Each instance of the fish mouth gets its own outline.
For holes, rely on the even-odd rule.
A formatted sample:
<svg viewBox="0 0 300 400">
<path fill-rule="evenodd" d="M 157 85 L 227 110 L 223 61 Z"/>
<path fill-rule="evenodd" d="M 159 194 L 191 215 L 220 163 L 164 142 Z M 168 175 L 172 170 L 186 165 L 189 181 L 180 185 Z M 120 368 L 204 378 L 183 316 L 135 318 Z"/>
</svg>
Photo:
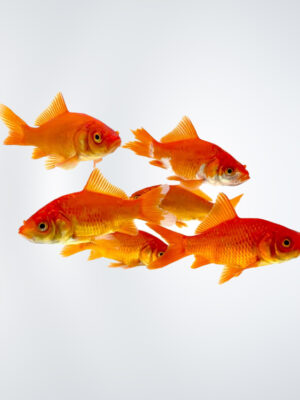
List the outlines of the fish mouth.
<svg viewBox="0 0 300 400">
<path fill-rule="evenodd" d="M 23 225 L 19 228 L 18 233 L 27 239 L 32 240 L 32 239 L 28 231 L 28 229 L 26 232 L 25 225 Z"/>
<path fill-rule="evenodd" d="M 121 139 L 118 134 L 118 131 L 116 135 L 110 136 L 109 141 L 109 145 L 111 151 L 112 149 L 112 151 L 119 147 L 121 144 Z"/>
</svg>

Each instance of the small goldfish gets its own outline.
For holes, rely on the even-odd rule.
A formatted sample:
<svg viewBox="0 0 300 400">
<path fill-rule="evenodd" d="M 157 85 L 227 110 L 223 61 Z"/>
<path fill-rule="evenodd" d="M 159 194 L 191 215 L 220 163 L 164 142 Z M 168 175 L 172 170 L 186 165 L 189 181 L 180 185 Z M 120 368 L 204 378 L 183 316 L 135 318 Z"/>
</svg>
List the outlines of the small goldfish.
<svg viewBox="0 0 300 400">
<path fill-rule="evenodd" d="M 103 177 L 98 169 L 94 169 L 91 174 L 86 185 L 82 191 L 65 195 L 51 202 L 38 211 L 20 226 L 19 233 L 37 243 L 57 243 L 88 242 L 98 236 L 117 231 L 131 235 L 137 235 L 138 231 L 133 221 L 136 218 L 157 223 L 172 223 L 175 217 L 158 207 L 169 188 L 167 184 L 150 192 L 141 199 L 133 200 L 129 199 L 123 191 L 117 187 L 112 185 Z"/>
<path fill-rule="evenodd" d="M 160 142 L 156 141 L 145 129 L 140 129 L 132 131 L 138 141 L 126 143 L 123 147 L 133 150 L 136 154 L 154 159 L 149 163 L 165 169 L 169 168 L 173 170 L 176 175 L 169 178 L 174 180 L 197 180 L 200 182 L 206 181 L 212 184 L 231 185 L 238 185 L 249 179 L 249 174 L 245 166 L 240 163 L 229 154 L 218 146 L 200 139 L 193 125 L 188 117 L 184 117 L 174 130 L 162 138 Z"/>
<path fill-rule="evenodd" d="M 181 228 L 181 227 L 188 226 L 182 221 L 198 220 L 202 221 L 211 210 L 214 204 L 209 196 L 199 189 L 194 189 L 185 187 L 181 184 L 179 185 L 170 185 L 169 190 L 161 203 L 160 207 L 176 216 L 176 225 Z M 160 187 L 157 185 L 142 189 L 132 194 L 130 198 L 137 199 L 155 188 Z M 242 196 L 242 195 L 240 195 L 230 200 L 232 204 L 235 208 Z"/>
<path fill-rule="evenodd" d="M 223 283 L 240 274 L 246 269 L 282 262 L 300 256 L 300 233 L 271 222 L 260 219 L 239 218 L 225 194 L 220 193 L 214 206 L 206 218 L 198 227 L 195 236 L 186 236 L 152 224 L 148 224 L 151 228 L 162 236 L 170 245 L 164 256 L 149 265 L 150 269 L 160 268 L 179 259 L 189 255 L 195 255 L 195 260 L 191 268 L 197 268 L 211 263 L 225 265 L 219 283 Z"/>
<path fill-rule="evenodd" d="M 101 158 L 114 151 L 120 146 L 121 142 L 118 132 L 114 131 L 102 122 L 92 117 L 85 114 L 69 112 L 66 105 L 62 94 L 58 93 L 48 108 L 36 119 L 35 124 L 37 128 L 30 127 L 20 118 L 4 105 L 0 105 L 0 117 L 10 130 L 9 135 L 5 140 L 3 144 L 11 145 L 35 146 L 32 156 L 33 160 L 48 156 L 45 164 L 47 169 L 51 169 L 57 167 L 68 169 L 75 167 L 79 161 L 91 160 L 95 163 L 101 161 Z"/>
<path fill-rule="evenodd" d="M 117 261 L 117 263 L 111 263 L 109 267 L 118 267 L 129 268 L 141 265 L 147 265 L 154 261 L 159 257 L 163 256 L 168 246 L 158 238 L 144 231 L 139 231 L 137 235 L 133 236 L 117 232 L 102 236 L 102 237 L 92 242 L 87 243 L 71 244 L 64 247 L 61 254 L 66 257 L 85 250 L 91 250 L 89 257 L 89 260 L 91 260 L 103 257 L 112 259 Z"/>
</svg>

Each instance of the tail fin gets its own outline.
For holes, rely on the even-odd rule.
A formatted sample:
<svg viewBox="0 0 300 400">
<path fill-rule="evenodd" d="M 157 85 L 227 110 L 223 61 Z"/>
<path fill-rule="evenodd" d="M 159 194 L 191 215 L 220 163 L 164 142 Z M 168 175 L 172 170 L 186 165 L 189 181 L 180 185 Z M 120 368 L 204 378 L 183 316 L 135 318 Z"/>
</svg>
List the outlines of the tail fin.
<svg viewBox="0 0 300 400">
<path fill-rule="evenodd" d="M 140 204 L 141 209 L 140 210 L 140 218 L 147 221 L 152 222 L 156 224 L 162 224 L 168 226 L 174 224 L 176 221 L 176 217 L 171 213 L 160 208 L 160 204 L 169 190 L 169 185 L 162 185 L 146 193 L 137 200 Z"/>
<path fill-rule="evenodd" d="M 137 140 L 135 141 L 126 143 L 123 147 L 129 149 L 133 151 L 138 155 L 139 155 L 152 158 L 154 149 L 153 147 L 155 142 L 156 142 L 153 138 L 145 129 L 141 128 L 142 129 L 137 129 L 136 131 L 132 131 L 132 132 Z"/>
<path fill-rule="evenodd" d="M 9 129 L 9 135 L 4 141 L 4 145 L 26 145 L 24 138 L 24 128 L 28 127 L 28 125 L 11 110 L 7 106 L 0 104 L 0 118 L 5 124 Z"/>
<path fill-rule="evenodd" d="M 163 256 L 155 260 L 155 261 L 148 265 L 148 269 L 154 269 L 161 268 L 180 259 L 189 255 L 186 251 L 184 245 L 184 240 L 185 236 L 181 234 L 151 223 L 146 223 L 149 227 L 160 235 L 169 243 L 169 247 Z"/>
</svg>

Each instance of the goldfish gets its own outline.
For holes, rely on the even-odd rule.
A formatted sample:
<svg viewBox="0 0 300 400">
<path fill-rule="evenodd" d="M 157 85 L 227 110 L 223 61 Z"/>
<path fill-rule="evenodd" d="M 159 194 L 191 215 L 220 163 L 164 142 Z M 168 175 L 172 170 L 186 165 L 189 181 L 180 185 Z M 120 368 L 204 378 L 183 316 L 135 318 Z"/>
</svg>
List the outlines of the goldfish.
<svg viewBox="0 0 300 400">
<path fill-rule="evenodd" d="M 187 226 L 183 221 L 198 220 L 202 221 L 211 210 L 214 204 L 209 196 L 199 189 L 185 187 L 185 186 L 181 184 L 179 185 L 170 185 L 169 190 L 160 205 L 160 207 L 176 216 L 176 225 L 181 228 Z M 135 199 L 139 198 L 150 191 L 160 186 L 158 185 L 142 189 L 132 194 L 131 198 Z M 240 195 L 230 200 L 234 208 L 238 203 L 242 195 Z"/>
<path fill-rule="evenodd" d="M 62 196 L 49 203 L 27 219 L 19 229 L 19 233 L 35 243 L 60 243 L 87 242 L 99 236 L 117 231 L 131 235 L 137 235 L 138 231 L 134 223 L 135 218 L 162 224 L 173 223 L 174 216 L 161 209 L 159 205 L 169 188 L 165 185 L 150 192 L 142 198 L 135 200 L 129 199 L 123 191 L 107 181 L 98 169 L 94 169 L 82 191 Z"/>
<path fill-rule="evenodd" d="M 191 267 L 197 268 L 211 263 L 225 265 L 219 280 L 220 284 L 240 275 L 245 269 L 258 267 L 286 261 L 299 256 L 300 250 L 300 233 L 277 224 L 262 219 L 238 217 L 226 194 L 220 193 L 212 209 L 206 218 L 197 228 L 195 236 L 185 236 L 156 225 L 148 224 L 151 228 L 162 236 L 169 244 L 168 249 L 163 256 L 150 264 L 148 268 L 152 269 L 160 268 L 189 255 L 195 255 L 195 260 Z"/>
<path fill-rule="evenodd" d="M 47 156 L 45 165 L 48 170 L 57 167 L 68 169 L 74 168 L 81 161 L 90 160 L 94 160 L 94 166 L 98 162 L 105 156 L 113 152 L 120 146 L 121 142 L 118 132 L 110 128 L 102 122 L 86 114 L 69 112 L 66 105 L 62 94 L 58 93 L 48 108 L 36 119 L 35 124 L 38 127 L 31 127 L 4 105 L 0 105 L 0 117 L 9 129 L 9 136 L 4 140 L 4 144 L 9 145 L 35 146 L 32 155 L 32 159 L 39 159 Z"/>
<path fill-rule="evenodd" d="M 132 132 L 137 140 L 126 144 L 122 147 L 133 150 L 136 154 L 153 159 L 150 164 L 166 169 L 171 169 L 176 175 L 168 178 L 172 180 L 193 180 L 201 182 L 206 181 L 211 184 L 220 185 L 238 185 L 249 179 L 249 173 L 244 165 L 239 162 L 228 153 L 218 146 L 212 143 L 200 139 L 192 123 L 189 118 L 185 116 L 180 122 L 175 129 L 163 137 L 160 142 L 155 140 L 144 128 Z"/>
<path fill-rule="evenodd" d="M 115 263 L 111 263 L 109 267 L 118 267 L 129 268 L 141 265 L 147 265 L 163 255 L 168 247 L 167 244 L 151 234 L 140 230 L 137 235 L 133 236 L 118 232 L 105 235 L 98 239 L 92 242 L 75 244 L 70 244 L 64 247 L 61 254 L 66 257 L 85 250 L 90 250 L 89 260 L 92 260 L 103 257 L 112 259 L 118 261 Z"/>
</svg>

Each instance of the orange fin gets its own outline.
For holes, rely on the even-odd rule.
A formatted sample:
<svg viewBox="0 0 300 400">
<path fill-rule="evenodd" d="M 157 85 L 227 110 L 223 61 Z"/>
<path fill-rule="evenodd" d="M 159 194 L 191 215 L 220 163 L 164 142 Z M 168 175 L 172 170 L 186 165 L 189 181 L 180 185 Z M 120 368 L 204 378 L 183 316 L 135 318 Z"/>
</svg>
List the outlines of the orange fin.
<svg viewBox="0 0 300 400">
<path fill-rule="evenodd" d="M 154 269 L 161 268 L 182 258 L 188 255 L 185 250 L 184 245 L 184 240 L 185 236 L 181 234 L 151 223 L 146 223 L 149 227 L 160 235 L 170 244 L 167 250 L 163 256 L 158 258 L 153 262 L 146 267 L 149 269 Z"/>
<path fill-rule="evenodd" d="M 58 116 L 67 112 L 68 112 L 64 99 L 61 92 L 59 92 L 55 97 L 51 103 L 46 110 L 43 111 L 36 120 L 35 123 L 36 126 L 41 126 Z"/>
<path fill-rule="evenodd" d="M 8 137 L 4 141 L 4 145 L 25 145 L 24 136 L 24 128 L 29 126 L 21 119 L 14 112 L 4 105 L 0 104 L 0 118 L 5 124 L 9 129 L 9 133 Z"/>
<path fill-rule="evenodd" d="M 129 142 L 124 145 L 123 148 L 127 148 L 133 151 L 138 155 L 144 156 L 147 157 L 153 157 L 153 144 L 155 141 L 153 138 L 145 129 L 141 128 L 134 131 L 132 129 L 132 132 L 137 140 L 138 141 Z"/>
<path fill-rule="evenodd" d="M 67 170 L 76 167 L 79 162 L 78 156 L 76 154 L 75 156 L 62 162 L 58 164 L 57 163 L 57 167 L 59 167 Z"/>
<path fill-rule="evenodd" d="M 216 201 L 213 207 L 210 212 L 204 220 L 198 227 L 196 230 L 196 234 L 200 234 L 224 222 L 238 217 L 230 201 L 224 193 L 219 193 Z"/>
<path fill-rule="evenodd" d="M 114 268 L 120 267 L 125 268 L 127 267 L 124 263 L 120 262 L 114 262 L 116 263 L 111 263 L 107 266 L 109 267 Z"/>
<path fill-rule="evenodd" d="M 167 178 L 168 180 L 179 181 L 181 185 L 185 187 L 186 188 L 192 189 L 196 189 L 205 181 L 202 179 L 190 179 L 188 180 L 175 175 Z"/>
<path fill-rule="evenodd" d="M 167 226 L 176 223 L 176 217 L 171 213 L 160 208 L 161 201 L 164 199 L 169 190 L 169 185 L 162 185 L 146 193 L 135 201 L 139 201 L 141 205 L 141 212 L 139 218 L 144 220 L 153 222 L 157 224 L 162 224 Z"/>
<path fill-rule="evenodd" d="M 238 204 L 243 195 L 242 193 L 241 195 L 239 195 L 230 200 L 231 204 L 235 209 Z"/>
<path fill-rule="evenodd" d="M 91 249 L 92 244 L 90 243 L 80 243 L 78 244 L 72 244 L 64 246 L 61 252 L 61 254 L 63 257 L 67 257 L 82 251 Z"/>
<path fill-rule="evenodd" d="M 165 169 L 167 169 L 164 163 L 158 160 L 151 160 L 153 161 L 149 161 L 149 164 Z"/>
<path fill-rule="evenodd" d="M 199 255 L 195 255 L 195 259 L 192 265 L 191 264 L 191 268 L 195 269 L 205 265 L 210 264 L 210 261 Z"/>
<path fill-rule="evenodd" d="M 240 275 L 243 271 L 243 269 L 234 267 L 235 266 L 225 266 L 222 272 L 219 282 L 219 284 L 222 284 L 228 281 L 234 277 L 236 277 Z"/>
<path fill-rule="evenodd" d="M 187 224 L 185 222 L 181 221 L 176 221 L 176 226 L 180 228 L 187 227 Z"/>
<path fill-rule="evenodd" d="M 195 129 L 192 123 L 188 117 L 184 116 L 175 129 L 163 137 L 162 137 L 161 141 L 162 143 L 179 141 L 188 139 L 192 139 L 199 138 Z"/>
<path fill-rule="evenodd" d="M 33 149 L 32 155 L 32 159 L 39 159 L 46 156 L 47 154 L 39 148 L 37 147 Z"/>
<path fill-rule="evenodd" d="M 118 233 L 119 232 L 133 236 L 136 236 L 138 234 L 138 230 L 136 226 L 133 221 L 129 221 L 125 223 L 121 226 L 122 227 L 117 228 Z"/>
<path fill-rule="evenodd" d="M 96 168 L 97 163 L 101 162 L 102 160 L 102 158 L 98 158 L 98 159 L 93 160 L 93 168 Z"/>
<path fill-rule="evenodd" d="M 191 181 L 184 181 L 180 183 L 179 187 L 180 187 L 191 192 L 196 195 L 209 202 L 213 201 L 212 200 L 208 195 L 198 188 L 197 187 L 203 183 L 199 180 L 193 180 Z"/>
<path fill-rule="evenodd" d="M 59 155 L 53 154 L 52 154 L 48 156 L 45 162 L 45 168 L 48 169 L 52 169 L 56 167 L 60 164 L 65 161 L 63 157 Z"/>
<path fill-rule="evenodd" d="M 100 193 L 124 199 L 128 199 L 128 198 L 124 191 L 123 191 L 117 187 L 108 182 L 100 172 L 98 169 L 94 169 L 91 174 L 83 190 Z"/>
</svg>

